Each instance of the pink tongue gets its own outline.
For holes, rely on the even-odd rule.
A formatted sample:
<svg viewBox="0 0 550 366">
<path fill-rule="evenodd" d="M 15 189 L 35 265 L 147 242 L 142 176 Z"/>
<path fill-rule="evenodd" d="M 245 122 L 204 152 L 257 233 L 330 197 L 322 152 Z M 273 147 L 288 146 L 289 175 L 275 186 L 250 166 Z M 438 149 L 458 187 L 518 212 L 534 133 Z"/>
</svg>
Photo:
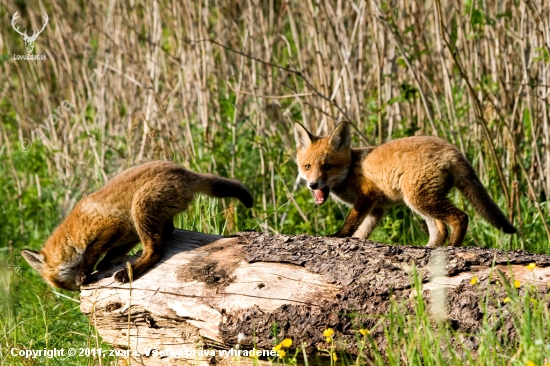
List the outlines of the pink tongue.
<svg viewBox="0 0 550 366">
<path fill-rule="evenodd" d="M 319 205 L 325 202 L 325 195 L 323 191 L 321 190 L 313 190 L 313 194 L 315 203 L 318 205 Z"/>
</svg>

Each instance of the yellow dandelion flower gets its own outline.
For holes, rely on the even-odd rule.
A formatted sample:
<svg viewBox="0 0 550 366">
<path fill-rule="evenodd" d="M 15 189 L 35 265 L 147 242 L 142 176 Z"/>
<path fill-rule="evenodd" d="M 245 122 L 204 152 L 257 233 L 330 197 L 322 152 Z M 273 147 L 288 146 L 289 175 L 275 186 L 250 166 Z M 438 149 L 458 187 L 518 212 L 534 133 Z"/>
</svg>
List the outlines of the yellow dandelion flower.
<svg viewBox="0 0 550 366">
<path fill-rule="evenodd" d="M 327 329 L 323 332 L 323 335 L 326 337 L 332 337 L 334 334 L 334 330 L 331 328 L 329 328 Z"/>
<path fill-rule="evenodd" d="M 522 285 L 520 281 L 519 280 L 515 280 L 514 283 L 514 287 L 516 288 L 520 288 Z"/>
<path fill-rule="evenodd" d="M 286 352 L 284 350 L 280 350 L 279 352 L 278 350 L 278 357 L 280 358 L 284 358 L 286 356 Z"/>
<path fill-rule="evenodd" d="M 363 336 L 369 335 L 370 334 L 370 330 L 361 328 L 359 331 Z"/>
<path fill-rule="evenodd" d="M 292 339 L 288 338 L 285 338 L 281 343 L 282 347 L 287 348 L 291 346 L 292 344 Z"/>
<path fill-rule="evenodd" d="M 536 263 L 531 263 L 527 265 L 526 268 L 531 271 L 535 269 L 536 265 Z"/>
<path fill-rule="evenodd" d="M 333 353 L 332 356 L 333 361 L 337 361 L 338 359 L 337 355 L 335 354 L 337 353 Z"/>
<path fill-rule="evenodd" d="M 474 285 L 478 283 L 478 281 L 479 281 L 477 276 L 475 276 L 471 279 L 470 284 L 473 285 Z"/>
<path fill-rule="evenodd" d="M 279 351 L 280 351 L 282 347 L 282 343 L 279 344 L 274 347 L 273 346 L 273 350 L 278 352 Z"/>
<path fill-rule="evenodd" d="M 534 362 L 529 360 L 530 361 L 527 361 L 525 365 L 528 366 L 536 366 L 536 364 Z"/>
<path fill-rule="evenodd" d="M 326 337 L 326 343 L 331 343 L 332 341 L 332 337 Z"/>
<path fill-rule="evenodd" d="M 509 297 L 505 297 L 503 300 L 504 303 L 508 303 L 510 300 L 510 298 Z"/>
</svg>

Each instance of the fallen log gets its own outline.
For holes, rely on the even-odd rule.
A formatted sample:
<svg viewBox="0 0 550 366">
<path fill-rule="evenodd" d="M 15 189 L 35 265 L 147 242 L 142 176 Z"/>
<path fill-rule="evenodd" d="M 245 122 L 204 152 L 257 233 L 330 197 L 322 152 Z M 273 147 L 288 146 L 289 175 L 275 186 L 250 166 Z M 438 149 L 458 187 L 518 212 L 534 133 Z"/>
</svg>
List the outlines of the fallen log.
<svg viewBox="0 0 550 366">
<path fill-rule="evenodd" d="M 485 296 L 489 283 L 501 283 L 490 290 L 495 299 L 503 299 L 512 279 L 531 283 L 545 294 L 550 280 L 550 256 L 517 251 L 505 251 L 470 247 L 429 249 L 425 247 L 385 245 L 362 239 L 275 235 L 245 231 L 232 237 L 226 237 L 176 230 L 172 238 L 165 242 L 163 258 L 141 277 L 128 284 L 116 283 L 111 275 L 138 255 L 118 258 L 112 270 L 94 273 L 90 283 L 81 289 L 81 311 L 86 314 L 103 339 L 118 349 L 130 350 L 129 355 L 146 365 L 175 364 L 183 359 L 193 360 L 195 364 L 229 363 L 238 350 L 256 349 L 267 352 L 283 338 L 292 338 L 294 347 L 304 347 L 307 353 L 328 347 L 322 331 L 333 328 L 338 336 L 338 346 L 351 354 L 358 354 L 357 339 L 359 329 L 371 329 L 370 336 L 381 352 L 387 347 L 383 329 L 374 327 L 380 316 L 387 313 L 392 299 L 398 301 L 416 296 L 413 272 L 423 284 L 423 296 L 435 306 L 433 312 L 442 316 L 459 332 L 472 333 L 478 328 L 484 311 L 499 312 L 498 306 L 482 305 L 481 298 Z M 512 332 L 513 322 L 504 318 L 501 332 Z M 437 302 L 434 295 L 443 291 L 445 295 Z M 530 263 L 538 264 L 534 270 L 525 267 Z M 476 287 L 470 283 L 475 275 L 478 281 Z"/>
</svg>

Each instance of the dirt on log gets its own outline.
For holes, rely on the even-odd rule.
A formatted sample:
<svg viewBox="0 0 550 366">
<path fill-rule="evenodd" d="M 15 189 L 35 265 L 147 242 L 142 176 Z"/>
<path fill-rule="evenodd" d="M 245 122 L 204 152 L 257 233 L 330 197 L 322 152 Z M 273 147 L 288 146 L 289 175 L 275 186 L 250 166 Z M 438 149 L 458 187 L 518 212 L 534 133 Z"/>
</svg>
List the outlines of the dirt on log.
<svg viewBox="0 0 550 366">
<path fill-rule="evenodd" d="M 177 230 L 171 239 L 165 242 L 163 258 L 150 270 L 131 284 L 119 284 L 112 279 L 112 273 L 138 257 L 127 256 L 115 261 L 112 270 L 94 273 L 91 283 L 81 289 L 81 311 L 86 314 L 104 340 L 118 349 L 130 350 L 129 355 L 146 365 L 175 364 L 183 359 L 205 364 L 231 363 L 233 353 L 223 353 L 219 350 L 253 349 L 271 350 L 277 341 L 291 337 L 294 346 L 304 346 L 308 354 L 328 347 L 323 332 L 326 328 L 334 328 L 339 347 L 352 354 L 358 354 L 358 329 L 369 329 L 374 342 L 382 353 L 388 345 L 381 326 L 375 327 L 381 316 L 388 313 L 392 300 L 399 302 L 415 297 L 414 272 L 423 284 L 423 295 L 430 304 L 436 297 L 442 299 L 432 311 L 442 317 L 457 331 L 470 335 L 475 334 L 484 316 L 492 316 L 499 325 L 495 332 L 513 337 L 513 321 L 510 314 L 503 313 L 501 300 L 505 298 L 512 278 L 538 286 L 540 293 L 546 293 L 550 279 L 550 256 L 533 254 L 522 251 L 506 251 L 470 247 L 434 249 L 404 245 L 392 246 L 354 238 L 339 239 L 323 237 L 275 235 L 245 231 L 230 238 Z M 480 340 L 471 335 L 468 346 L 475 348 Z M 489 287 L 493 301 L 484 302 Z M 538 264 L 533 271 L 525 267 L 530 263 Z M 479 284 L 469 283 L 475 275 Z"/>
</svg>

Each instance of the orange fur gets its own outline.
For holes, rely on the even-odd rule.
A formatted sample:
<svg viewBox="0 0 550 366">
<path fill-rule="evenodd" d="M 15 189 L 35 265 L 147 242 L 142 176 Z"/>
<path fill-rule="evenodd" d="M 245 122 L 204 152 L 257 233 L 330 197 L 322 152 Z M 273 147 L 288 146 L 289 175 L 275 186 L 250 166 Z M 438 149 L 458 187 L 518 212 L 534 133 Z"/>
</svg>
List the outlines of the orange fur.
<svg viewBox="0 0 550 366">
<path fill-rule="evenodd" d="M 447 195 L 452 187 L 457 187 L 488 222 L 507 233 L 516 233 L 515 229 L 491 198 L 468 162 L 460 151 L 445 141 L 437 137 L 421 136 L 398 139 L 375 147 L 361 148 L 350 148 L 350 132 L 347 122 L 341 122 L 330 136 L 322 137 L 312 135 L 299 123 L 295 124 L 295 136 L 297 147 L 297 161 L 300 175 L 307 183 L 317 204 L 323 204 L 330 195 L 353 206 L 342 227 L 334 236 L 341 237 L 368 237 L 384 213 L 384 208 L 404 203 L 427 221 L 430 238 L 428 246 L 442 246 L 448 238 L 447 225 L 452 230 L 449 242 L 451 246 L 460 246 L 466 233 L 468 222 L 468 216 L 452 204 Z"/>
<path fill-rule="evenodd" d="M 208 174 L 202 174 L 189 171 L 174 163 L 163 161 L 155 161 L 128 169 L 115 177 L 99 190 L 79 201 L 64 221 L 59 225 L 40 251 L 23 250 L 22 255 L 32 267 L 39 271 L 42 277 L 53 286 L 69 290 L 77 290 L 91 272 L 101 256 L 106 255 L 98 265 L 98 269 L 106 269 L 111 259 L 127 253 L 141 241 L 144 252 L 132 266 L 133 277 L 137 278 L 157 261 L 161 254 L 162 239 L 171 235 L 174 228 L 172 219 L 176 214 L 186 209 L 191 202 L 195 193 L 203 193 L 215 197 L 236 197 L 248 208 L 252 207 L 253 199 L 249 192 L 240 182 Z M 128 281 L 128 272 L 124 269 L 115 273 L 115 280 L 122 282 Z"/>
</svg>

